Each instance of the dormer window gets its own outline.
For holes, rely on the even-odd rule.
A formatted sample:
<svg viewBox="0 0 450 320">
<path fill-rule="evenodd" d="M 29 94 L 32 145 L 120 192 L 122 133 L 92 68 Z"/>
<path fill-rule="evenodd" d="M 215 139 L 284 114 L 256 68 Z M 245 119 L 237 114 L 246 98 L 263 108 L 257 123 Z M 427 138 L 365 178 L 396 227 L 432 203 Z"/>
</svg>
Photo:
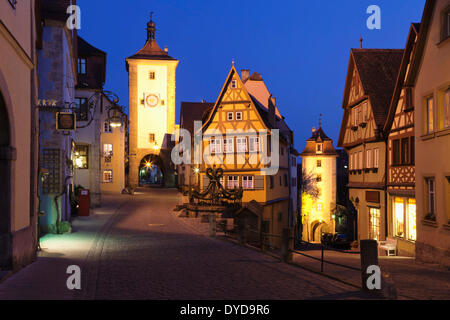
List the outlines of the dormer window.
<svg viewBox="0 0 450 320">
<path fill-rule="evenodd" d="M 322 153 L 323 151 L 323 145 L 322 143 L 318 143 L 316 146 L 316 152 L 318 153 Z"/>
</svg>

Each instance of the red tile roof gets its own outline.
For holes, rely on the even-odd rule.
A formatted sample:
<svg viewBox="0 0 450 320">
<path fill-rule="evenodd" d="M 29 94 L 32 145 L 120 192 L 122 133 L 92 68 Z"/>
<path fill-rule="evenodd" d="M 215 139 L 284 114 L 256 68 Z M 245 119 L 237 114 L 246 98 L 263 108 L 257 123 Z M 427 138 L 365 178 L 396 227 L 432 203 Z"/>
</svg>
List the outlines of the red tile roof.
<svg viewBox="0 0 450 320">
<path fill-rule="evenodd" d="M 397 78 L 402 60 L 404 49 L 352 49 L 351 53 L 353 57 L 363 88 L 365 92 L 369 97 L 377 126 L 383 127 L 385 122 L 396 83 Z"/>
</svg>

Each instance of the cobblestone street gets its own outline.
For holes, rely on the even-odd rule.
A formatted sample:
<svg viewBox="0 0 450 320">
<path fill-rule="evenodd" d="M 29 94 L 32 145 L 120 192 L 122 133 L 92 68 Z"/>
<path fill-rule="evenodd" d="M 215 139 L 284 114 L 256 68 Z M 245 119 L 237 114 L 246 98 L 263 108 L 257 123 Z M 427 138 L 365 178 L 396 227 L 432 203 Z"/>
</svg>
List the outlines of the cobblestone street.
<svg viewBox="0 0 450 320">
<path fill-rule="evenodd" d="M 255 251 L 221 240 L 209 238 L 176 216 L 172 211 L 180 199 L 177 190 L 152 189 L 139 191 L 133 196 L 108 196 L 104 198 L 105 205 L 89 218 L 79 218 L 75 220 L 73 234 L 45 237 L 42 242 L 42 251 L 37 261 L 4 281 L 0 286 L 0 299 L 280 299 L 355 299 L 363 297 L 356 289 L 315 274 L 282 263 L 278 260 Z M 82 291 L 69 291 L 66 286 L 66 268 L 72 264 L 80 265 L 82 272 Z"/>
</svg>

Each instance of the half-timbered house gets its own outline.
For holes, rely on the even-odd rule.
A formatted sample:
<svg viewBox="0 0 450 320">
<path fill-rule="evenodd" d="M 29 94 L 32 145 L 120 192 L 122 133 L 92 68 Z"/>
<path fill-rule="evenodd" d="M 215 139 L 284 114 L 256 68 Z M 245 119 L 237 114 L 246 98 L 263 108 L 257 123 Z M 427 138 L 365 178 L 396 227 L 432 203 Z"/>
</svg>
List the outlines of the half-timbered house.
<svg viewBox="0 0 450 320">
<path fill-rule="evenodd" d="M 411 24 L 410 30 L 399 73 L 384 129 L 384 134 L 388 137 L 387 146 L 387 216 L 388 220 L 387 225 L 388 236 L 397 238 L 397 251 L 399 255 L 415 256 L 416 228 L 415 172 L 415 157 L 414 153 L 415 149 L 413 87 L 410 74 L 410 65 L 419 32 L 420 24 Z"/>
<path fill-rule="evenodd" d="M 390 49 L 351 49 L 343 102 L 344 113 L 339 138 L 338 146 L 344 148 L 349 156 L 349 196 L 357 211 L 357 239 L 384 239 L 386 235 L 386 199 L 385 195 L 386 177 L 386 139 L 383 134 L 383 130 L 404 50 Z"/>
<path fill-rule="evenodd" d="M 261 85 L 253 88 L 255 96 L 251 93 L 244 84 L 234 66 L 232 66 L 218 98 L 203 124 L 203 163 L 200 167 L 200 173 L 201 188 L 205 189 L 209 183 L 209 179 L 206 174 L 206 168 L 211 167 L 221 168 L 225 171 L 222 183 L 227 189 L 243 188 L 243 205 L 255 200 L 263 206 L 263 212 L 259 226 L 262 221 L 268 221 L 270 234 L 281 235 L 282 229 L 290 226 L 289 219 L 292 214 L 292 201 L 290 201 L 290 190 L 292 182 L 290 176 L 291 155 L 293 139 L 293 133 L 286 125 L 283 118 L 277 115 L 275 100 L 271 95 L 260 91 Z M 279 150 L 274 150 L 276 145 L 270 143 L 274 128 L 279 130 Z M 278 245 L 280 241 L 279 237 L 270 237 L 271 245 Z M 271 163 L 266 163 L 264 154 L 273 158 Z M 276 170 L 272 172 L 265 171 L 272 165 L 276 165 Z M 256 81 L 263 81 L 255 73 L 252 77 Z M 279 156 L 279 165 L 272 161 Z M 267 133 L 267 138 L 262 135 L 262 131 Z M 268 101 L 260 101 L 266 97 Z M 257 93 L 261 94 L 256 98 Z"/>
</svg>

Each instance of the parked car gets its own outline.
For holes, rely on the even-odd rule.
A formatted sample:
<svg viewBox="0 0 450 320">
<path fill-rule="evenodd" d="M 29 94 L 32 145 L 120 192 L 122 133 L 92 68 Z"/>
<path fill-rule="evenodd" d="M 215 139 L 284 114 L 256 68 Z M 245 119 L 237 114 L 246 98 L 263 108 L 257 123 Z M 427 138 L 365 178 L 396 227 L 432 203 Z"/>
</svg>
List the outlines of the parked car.
<svg viewBox="0 0 450 320">
<path fill-rule="evenodd" d="M 333 236 L 332 245 L 335 248 L 347 250 L 350 249 L 352 241 L 348 235 L 347 234 L 337 233 Z"/>
</svg>

